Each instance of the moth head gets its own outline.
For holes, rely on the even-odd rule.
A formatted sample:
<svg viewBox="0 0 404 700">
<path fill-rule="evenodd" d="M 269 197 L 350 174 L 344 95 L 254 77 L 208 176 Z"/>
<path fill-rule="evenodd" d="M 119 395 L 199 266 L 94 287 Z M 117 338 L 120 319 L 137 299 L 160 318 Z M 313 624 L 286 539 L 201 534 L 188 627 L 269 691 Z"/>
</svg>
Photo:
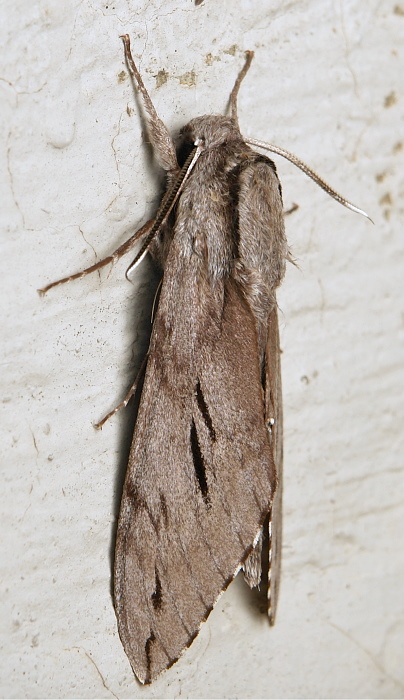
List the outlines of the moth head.
<svg viewBox="0 0 404 700">
<path fill-rule="evenodd" d="M 180 134 L 181 140 L 179 149 L 181 154 L 186 154 L 194 148 L 197 142 L 204 144 L 206 150 L 211 150 L 230 142 L 241 141 L 242 137 L 238 128 L 234 121 L 230 117 L 205 115 L 194 119 L 181 129 Z"/>
</svg>

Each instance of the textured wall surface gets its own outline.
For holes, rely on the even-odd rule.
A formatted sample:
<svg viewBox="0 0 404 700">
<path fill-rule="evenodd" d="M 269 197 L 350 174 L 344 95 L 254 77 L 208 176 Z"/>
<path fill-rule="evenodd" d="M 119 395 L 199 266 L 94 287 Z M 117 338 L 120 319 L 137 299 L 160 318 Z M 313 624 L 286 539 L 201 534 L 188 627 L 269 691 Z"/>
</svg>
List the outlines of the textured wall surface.
<svg viewBox="0 0 404 700">
<path fill-rule="evenodd" d="M 1 395 L 1 697 L 108 697 L 391 698 L 404 697 L 403 412 L 404 269 L 403 214 L 403 78 L 404 4 L 394 0 L 273 0 L 206 0 L 198 7 L 190 0 L 46 0 L 3 2 L 0 79 L 2 135 L 0 295 L 2 348 Z M 126 71 L 120 34 L 131 34 L 133 51 L 160 115 L 174 132 L 198 113 L 223 112 L 245 49 L 254 49 L 256 58 L 240 93 L 239 120 L 244 135 L 271 141 L 296 153 L 348 198 L 368 211 L 376 225 L 342 208 L 291 165 L 277 158 L 286 209 L 296 202 L 299 210 L 287 217 L 288 238 L 299 268 L 290 265 L 280 295 L 285 423 L 285 505 L 283 579 L 277 625 L 272 630 L 255 609 L 241 579 L 232 584 L 184 657 L 151 687 L 141 688 L 134 678 L 118 637 L 110 590 L 114 528 L 133 421 L 129 408 L 96 433 L 91 425 L 120 400 L 132 380 L 147 338 L 155 275 L 146 261 L 130 285 L 124 276 L 127 261 L 39 297 L 36 288 L 97 261 L 110 252 L 156 209 L 162 178 L 144 141 L 138 106 Z"/>
</svg>

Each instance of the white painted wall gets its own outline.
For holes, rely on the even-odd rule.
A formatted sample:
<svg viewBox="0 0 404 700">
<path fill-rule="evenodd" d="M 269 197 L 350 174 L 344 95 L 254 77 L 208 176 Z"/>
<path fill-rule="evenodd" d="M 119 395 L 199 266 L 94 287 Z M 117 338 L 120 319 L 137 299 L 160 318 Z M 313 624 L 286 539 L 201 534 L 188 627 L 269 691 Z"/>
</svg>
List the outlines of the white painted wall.
<svg viewBox="0 0 404 700">
<path fill-rule="evenodd" d="M 321 698 L 404 697 L 403 509 L 403 270 L 403 78 L 404 4 L 393 0 L 273 0 L 206 0 L 197 8 L 191 0 L 3 1 L 1 91 L 3 135 L 1 194 L 1 256 L 2 412 L 0 420 L 2 452 L 1 697 Z M 288 238 L 300 269 L 290 266 L 280 294 L 285 422 L 285 521 L 283 578 L 278 622 L 274 630 L 255 614 L 241 580 L 231 586 L 183 659 L 146 690 L 136 683 L 118 637 L 110 593 L 110 561 L 118 497 L 132 427 L 131 410 L 110 421 L 100 434 L 91 425 L 120 400 L 133 377 L 148 323 L 150 265 L 144 265 L 132 287 L 124 278 L 125 260 L 108 273 L 57 289 L 41 300 L 35 289 L 107 255 L 156 208 L 160 176 L 144 143 L 136 100 L 126 74 L 119 33 L 128 32 L 143 75 L 159 113 L 173 132 L 198 113 L 222 112 L 247 47 L 257 54 L 240 94 L 240 124 L 245 135 L 273 141 L 302 157 L 348 198 L 369 211 L 375 225 L 337 205 L 287 162 L 278 161 L 286 208 L 296 201 L 300 209 L 287 219 Z M 158 89 L 156 75 L 165 69 L 168 81 Z"/>
</svg>

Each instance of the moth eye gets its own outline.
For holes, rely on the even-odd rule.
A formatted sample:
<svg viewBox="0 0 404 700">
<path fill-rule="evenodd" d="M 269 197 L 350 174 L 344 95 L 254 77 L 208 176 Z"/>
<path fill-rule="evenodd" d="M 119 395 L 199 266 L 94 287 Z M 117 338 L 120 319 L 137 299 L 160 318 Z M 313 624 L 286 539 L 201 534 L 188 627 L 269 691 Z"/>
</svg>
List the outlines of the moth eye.
<svg viewBox="0 0 404 700">
<path fill-rule="evenodd" d="M 180 167 L 182 167 L 189 156 L 195 147 L 193 141 L 185 138 L 185 139 L 181 141 L 178 147 L 177 152 L 177 157 Z"/>
</svg>

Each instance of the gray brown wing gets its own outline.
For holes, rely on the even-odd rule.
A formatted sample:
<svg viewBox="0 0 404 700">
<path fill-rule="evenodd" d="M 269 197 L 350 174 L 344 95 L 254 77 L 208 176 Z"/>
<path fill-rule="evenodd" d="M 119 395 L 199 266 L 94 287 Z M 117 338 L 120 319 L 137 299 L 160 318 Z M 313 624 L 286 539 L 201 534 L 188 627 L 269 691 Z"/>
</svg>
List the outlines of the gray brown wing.
<svg viewBox="0 0 404 700">
<path fill-rule="evenodd" d="M 274 620 L 278 592 L 280 569 L 282 485 L 282 407 L 279 340 L 276 298 L 276 289 L 283 278 L 288 250 L 284 227 L 283 210 L 280 185 L 274 164 L 267 159 L 255 154 L 254 159 L 240 174 L 239 207 L 239 247 L 243 264 L 242 271 L 245 293 L 255 314 L 260 342 L 260 354 L 262 361 L 262 381 L 265 397 L 265 413 L 277 474 L 278 486 L 271 512 L 271 517 L 264 525 L 262 536 L 243 567 L 246 581 L 251 588 L 259 587 L 259 606 L 268 593 L 268 600 L 264 604 L 268 611 L 271 624 Z"/>
<path fill-rule="evenodd" d="M 259 607 L 267 610 L 270 624 L 274 625 L 275 620 L 280 581 L 281 565 L 282 530 L 282 470 L 283 466 L 282 403 L 280 355 L 277 309 L 276 304 L 268 318 L 268 335 L 264 359 L 265 418 L 270 438 L 271 447 L 276 470 L 276 489 L 270 510 L 264 524 L 259 538 L 243 566 L 245 580 L 250 587 L 259 589 L 258 599 Z"/>
<path fill-rule="evenodd" d="M 182 267 L 177 253 L 177 262 L 167 268 L 153 331 L 149 358 L 123 494 L 117 536 L 115 568 L 115 602 L 120 636 L 134 671 L 141 682 L 148 683 L 176 660 L 197 634 L 201 623 L 207 618 L 220 594 L 229 584 L 251 551 L 270 508 L 275 484 L 275 472 L 264 414 L 264 401 L 254 320 L 235 282 L 228 280 L 212 289 L 201 277 L 195 285 L 195 271 Z"/>
<path fill-rule="evenodd" d="M 276 611 L 279 591 L 281 566 L 282 528 L 283 457 L 283 422 L 282 401 L 281 368 L 278 317 L 276 305 L 269 316 L 267 345 L 265 359 L 265 406 L 266 420 L 270 423 L 272 451 L 276 469 L 277 481 L 277 486 L 268 519 L 268 560 L 266 564 L 268 572 L 268 611 L 269 621 L 273 625 L 275 621 Z"/>
</svg>

